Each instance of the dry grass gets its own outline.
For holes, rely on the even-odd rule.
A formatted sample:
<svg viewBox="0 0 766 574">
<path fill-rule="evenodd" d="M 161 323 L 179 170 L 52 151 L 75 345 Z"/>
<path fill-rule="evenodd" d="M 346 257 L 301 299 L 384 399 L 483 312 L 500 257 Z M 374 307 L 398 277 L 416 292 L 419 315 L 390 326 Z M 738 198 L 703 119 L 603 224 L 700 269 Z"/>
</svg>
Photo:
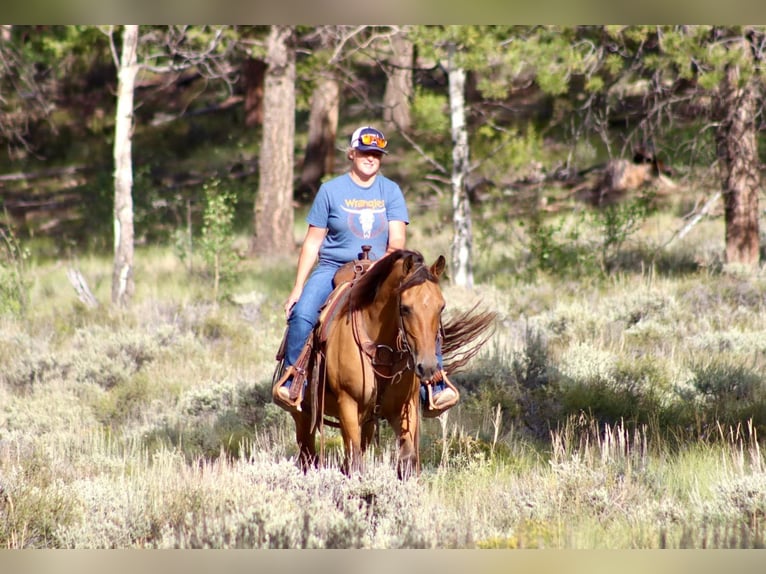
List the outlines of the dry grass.
<svg viewBox="0 0 766 574">
<path fill-rule="evenodd" d="M 384 426 L 380 448 L 370 455 L 365 475 L 347 478 L 338 471 L 338 434 L 328 433 L 328 467 L 303 475 L 296 468 L 291 419 L 269 401 L 269 385 L 284 322 L 280 307 L 293 273 L 275 261 L 244 261 L 231 300 L 215 305 L 203 274 L 189 273 L 166 249 L 139 250 L 136 300 L 130 310 L 116 311 L 107 306 L 111 260 L 94 256 L 76 262 L 102 305 L 94 310 L 82 306 L 67 283 L 65 265 L 31 264 L 30 306 L 26 315 L 0 318 L 0 546 L 12 548 L 584 548 L 761 547 L 766 513 L 766 473 L 758 433 L 766 421 L 763 369 L 766 361 L 766 277 L 719 273 L 712 254 L 721 247 L 721 222 L 705 222 L 663 255 L 668 261 L 698 259 L 697 271 L 673 274 L 649 265 L 621 271 L 603 280 L 541 273 L 532 282 L 524 276 L 524 236 L 509 231 L 507 244 L 489 243 L 478 258 L 485 280 L 471 291 L 445 286 L 450 309 L 466 309 L 478 302 L 501 312 L 497 332 L 473 363 L 454 378 L 463 390 L 463 400 L 444 421 L 424 421 L 422 477 L 402 484 L 395 478 L 391 435 Z M 422 227 L 413 226 L 411 245 L 425 244 L 427 259 L 448 251 L 448 227 L 426 237 Z M 646 241 L 663 242 L 672 226 L 663 216 L 646 224 Z"/>
</svg>

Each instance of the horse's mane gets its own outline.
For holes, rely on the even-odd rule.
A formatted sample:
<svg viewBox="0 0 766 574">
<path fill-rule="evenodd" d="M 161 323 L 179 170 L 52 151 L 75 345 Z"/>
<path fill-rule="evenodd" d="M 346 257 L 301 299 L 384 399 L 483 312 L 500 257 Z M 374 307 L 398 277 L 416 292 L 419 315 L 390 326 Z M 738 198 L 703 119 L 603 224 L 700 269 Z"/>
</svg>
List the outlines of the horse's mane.
<svg viewBox="0 0 766 574">
<path fill-rule="evenodd" d="M 472 359 L 495 332 L 498 313 L 492 310 L 480 309 L 478 302 L 471 309 L 453 314 L 443 320 L 443 336 L 442 350 L 445 370 L 450 374 L 457 372 L 463 368 Z"/>
<path fill-rule="evenodd" d="M 353 309 L 360 309 L 371 305 L 377 295 L 379 287 L 391 273 L 396 263 L 411 255 L 415 264 L 414 270 L 403 284 L 398 287 L 401 291 L 429 280 L 438 281 L 425 264 L 423 255 L 417 251 L 401 249 L 390 253 L 379 260 L 359 278 L 349 294 L 349 306 Z"/>
</svg>

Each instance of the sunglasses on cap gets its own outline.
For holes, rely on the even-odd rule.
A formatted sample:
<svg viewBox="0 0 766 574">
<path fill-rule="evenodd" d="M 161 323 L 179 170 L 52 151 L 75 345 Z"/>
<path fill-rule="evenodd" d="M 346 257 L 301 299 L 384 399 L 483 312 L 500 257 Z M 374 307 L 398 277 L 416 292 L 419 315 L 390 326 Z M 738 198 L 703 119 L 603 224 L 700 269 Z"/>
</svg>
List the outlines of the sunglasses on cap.
<svg viewBox="0 0 766 574">
<path fill-rule="evenodd" d="M 365 133 L 360 136 L 359 140 L 362 145 L 368 146 L 373 144 L 377 147 L 381 149 L 385 149 L 388 143 L 386 139 L 377 135 L 370 133 Z"/>
</svg>

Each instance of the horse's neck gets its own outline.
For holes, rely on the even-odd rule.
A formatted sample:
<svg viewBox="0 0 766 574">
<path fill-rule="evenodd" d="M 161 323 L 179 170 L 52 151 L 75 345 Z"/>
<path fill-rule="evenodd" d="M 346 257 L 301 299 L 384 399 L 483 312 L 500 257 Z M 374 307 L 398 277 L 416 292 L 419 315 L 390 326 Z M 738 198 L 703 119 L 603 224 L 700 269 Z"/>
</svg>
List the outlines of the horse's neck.
<svg viewBox="0 0 766 574">
<path fill-rule="evenodd" d="M 379 292 L 373 303 L 363 313 L 363 319 L 370 338 L 380 344 L 387 344 L 392 346 L 396 339 L 399 327 L 399 301 L 396 292 L 399 282 L 399 278 L 390 276 L 379 288 Z"/>
</svg>

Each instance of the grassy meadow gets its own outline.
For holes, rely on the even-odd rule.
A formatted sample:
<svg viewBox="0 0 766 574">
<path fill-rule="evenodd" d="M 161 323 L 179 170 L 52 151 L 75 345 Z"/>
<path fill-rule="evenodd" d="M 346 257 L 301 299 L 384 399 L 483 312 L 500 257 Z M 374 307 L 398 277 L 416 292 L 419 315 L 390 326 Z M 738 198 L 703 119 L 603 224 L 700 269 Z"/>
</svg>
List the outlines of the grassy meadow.
<svg viewBox="0 0 766 574">
<path fill-rule="evenodd" d="M 338 471 L 340 447 L 336 430 L 326 432 L 327 466 L 303 475 L 296 466 L 292 419 L 269 401 L 274 358 L 285 326 L 282 305 L 293 280 L 295 261 L 240 258 L 220 300 L 213 298 L 209 269 L 198 259 L 183 261 L 172 247 L 140 246 L 136 253 L 136 295 L 128 310 L 110 307 L 111 257 L 104 255 L 59 256 L 51 245 L 30 245 L 29 257 L 5 263 L 23 279 L 23 308 L 0 315 L 0 548 L 529 548 L 566 549 L 763 548 L 766 523 L 766 467 L 760 439 L 766 420 L 766 275 L 727 269 L 720 262 L 724 233 L 720 216 L 706 217 L 682 239 L 670 241 L 684 219 L 679 205 L 648 215 L 623 241 L 608 244 L 606 224 L 573 214 L 549 216 L 549 227 L 530 227 L 476 210 L 475 289 L 444 285 L 449 313 L 478 303 L 500 313 L 495 334 L 470 365 L 455 376 L 463 401 L 441 419 L 424 421 L 421 477 L 404 482 L 396 480 L 393 443 L 385 423 L 362 476 L 345 477 Z M 414 212 L 408 244 L 431 260 L 449 250 L 448 207 Z M 66 276 L 69 268 L 80 270 L 100 304 L 92 309 L 80 301 Z M 231 252 L 244 252 L 246 237 L 234 237 Z"/>
</svg>

